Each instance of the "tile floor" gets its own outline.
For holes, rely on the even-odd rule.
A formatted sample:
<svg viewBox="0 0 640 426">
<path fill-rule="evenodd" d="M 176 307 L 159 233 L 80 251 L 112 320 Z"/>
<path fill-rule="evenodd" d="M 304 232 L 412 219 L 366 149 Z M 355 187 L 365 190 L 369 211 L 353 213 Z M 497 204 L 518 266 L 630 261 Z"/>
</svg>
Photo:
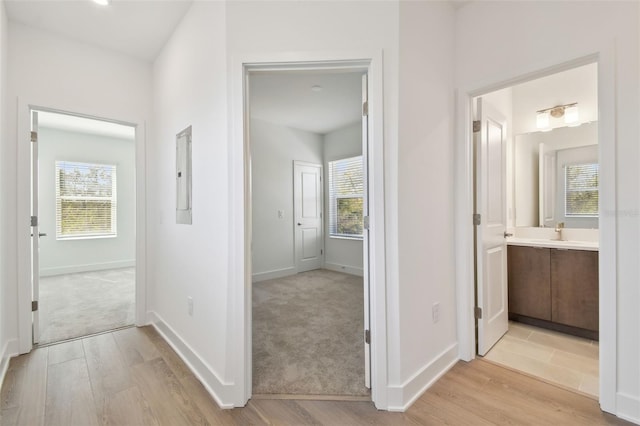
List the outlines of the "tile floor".
<svg viewBox="0 0 640 426">
<path fill-rule="evenodd" d="M 597 398 L 599 393 L 599 349 L 598 342 L 527 325 L 515 322 L 509 322 L 509 332 L 486 354 L 485 359 L 540 378 Z"/>
</svg>

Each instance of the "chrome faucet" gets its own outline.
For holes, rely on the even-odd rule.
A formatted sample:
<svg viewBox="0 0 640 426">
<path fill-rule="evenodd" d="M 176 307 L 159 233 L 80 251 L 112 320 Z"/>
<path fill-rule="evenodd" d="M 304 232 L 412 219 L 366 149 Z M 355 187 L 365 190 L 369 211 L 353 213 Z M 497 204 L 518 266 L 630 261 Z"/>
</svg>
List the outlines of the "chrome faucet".
<svg viewBox="0 0 640 426">
<path fill-rule="evenodd" d="M 563 222 L 559 222 L 556 224 L 555 231 L 557 234 L 558 232 L 558 236 L 557 240 L 562 241 L 562 231 L 565 226 L 565 223 Z"/>
</svg>

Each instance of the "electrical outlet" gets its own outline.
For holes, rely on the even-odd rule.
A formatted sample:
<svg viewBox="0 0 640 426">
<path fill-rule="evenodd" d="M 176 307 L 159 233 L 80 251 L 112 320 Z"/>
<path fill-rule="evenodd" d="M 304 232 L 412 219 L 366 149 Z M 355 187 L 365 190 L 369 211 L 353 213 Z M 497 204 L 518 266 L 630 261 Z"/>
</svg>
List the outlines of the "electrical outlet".
<svg viewBox="0 0 640 426">
<path fill-rule="evenodd" d="M 193 298 L 190 296 L 187 297 L 188 312 L 189 316 L 193 316 Z"/>
<path fill-rule="evenodd" d="M 434 323 L 435 323 L 439 322 L 440 316 L 440 304 L 441 303 L 437 302 L 433 304 L 432 309 L 432 318 Z"/>
</svg>

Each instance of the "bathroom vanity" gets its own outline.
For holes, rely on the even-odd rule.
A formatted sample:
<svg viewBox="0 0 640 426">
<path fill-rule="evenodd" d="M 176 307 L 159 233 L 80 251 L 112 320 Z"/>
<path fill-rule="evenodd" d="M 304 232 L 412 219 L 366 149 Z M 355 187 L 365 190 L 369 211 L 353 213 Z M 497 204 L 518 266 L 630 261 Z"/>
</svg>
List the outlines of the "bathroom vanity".
<svg viewBox="0 0 640 426">
<path fill-rule="evenodd" d="M 555 241 L 547 239 L 513 238 L 508 241 L 508 273 L 509 315 L 510 319 L 591 339 L 598 340 L 599 309 L 598 264 L 598 243 L 591 241 Z"/>
</svg>

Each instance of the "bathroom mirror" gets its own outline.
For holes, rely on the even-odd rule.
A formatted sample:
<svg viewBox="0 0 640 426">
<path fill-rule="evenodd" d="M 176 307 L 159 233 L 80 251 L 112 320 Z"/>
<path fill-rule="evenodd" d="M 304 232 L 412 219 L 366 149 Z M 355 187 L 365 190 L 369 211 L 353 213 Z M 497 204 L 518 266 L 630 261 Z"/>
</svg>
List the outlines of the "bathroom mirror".
<svg viewBox="0 0 640 426">
<path fill-rule="evenodd" d="M 514 136 L 513 162 L 514 204 L 515 211 L 514 222 L 517 227 L 555 226 L 557 222 L 564 222 L 567 228 L 598 228 L 597 206 L 598 158 L 598 137 L 597 122 L 590 122 L 577 127 L 561 127 L 549 132 L 535 132 Z"/>
</svg>

